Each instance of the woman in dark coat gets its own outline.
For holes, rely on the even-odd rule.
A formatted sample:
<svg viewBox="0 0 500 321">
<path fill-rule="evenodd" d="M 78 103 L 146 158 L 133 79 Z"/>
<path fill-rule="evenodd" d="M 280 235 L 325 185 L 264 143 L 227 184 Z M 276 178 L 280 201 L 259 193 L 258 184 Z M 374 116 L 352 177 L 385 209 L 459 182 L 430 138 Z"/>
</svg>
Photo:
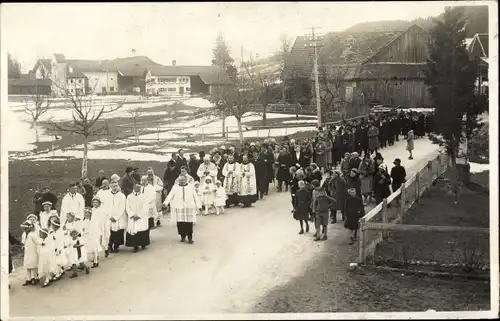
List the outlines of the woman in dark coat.
<svg viewBox="0 0 500 321">
<path fill-rule="evenodd" d="M 267 165 L 263 156 L 263 154 L 261 154 L 256 150 L 254 150 L 252 160 L 255 170 L 256 183 L 257 193 L 258 199 L 263 199 L 264 193 L 267 193 L 269 185 L 268 172 Z"/>
<path fill-rule="evenodd" d="M 285 191 L 288 191 L 288 185 L 291 178 L 289 168 L 294 165 L 292 157 L 288 151 L 288 148 L 285 146 L 283 146 L 277 160 L 278 164 L 277 178 L 278 184 L 278 192 L 282 191 L 283 183 L 285 186 Z"/>
<path fill-rule="evenodd" d="M 381 203 L 383 199 L 388 197 L 391 193 L 390 189 L 391 181 L 390 175 L 387 172 L 387 166 L 384 164 L 380 164 L 378 171 L 374 178 L 374 182 L 375 186 L 374 191 L 376 202 L 377 205 Z"/>
<path fill-rule="evenodd" d="M 343 221 L 345 217 L 345 209 L 346 187 L 347 184 L 345 180 L 341 175 L 340 171 L 334 171 L 333 178 L 329 182 L 329 189 L 332 197 L 336 200 L 337 208 L 331 213 L 332 215 L 331 219 L 333 224 L 337 222 L 336 216 L 337 211 L 341 210 L 342 216 Z"/>
<path fill-rule="evenodd" d="M 368 136 L 368 142 L 369 152 L 372 154 L 377 152 L 379 147 L 379 129 L 372 123 L 369 128 L 367 132 Z"/>
<path fill-rule="evenodd" d="M 345 201 L 345 206 L 346 218 L 344 226 L 351 231 L 351 235 L 349 244 L 352 245 L 357 239 L 357 233 L 359 229 L 359 221 L 365 214 L 365 209 L 362 200 L 356 196 L 356 191 L 352 188 L 348 190 L 348 195 Z"/>
<path fill-rule="evenodd" d="M 345 178 L 346 180 L 346 189 L 354 188 L 356 192 L 356 196 L 360 198 L 362 197 L 361 190 L 361 180 L 359 176 L 359 173 L 357 168 L 353 168 L 349 171 L 349 175 Z"/>
<path fill-rule="evenodd" d="M 312 197 L 311 191 L 310 193 L 305 186 L 305 182 L 301 180 L 297 183 L 299 188 L 295 195 L 294 210 L 294 219 L 298 220 L 300 224 L 300 230 L 299 234 L 304 234 L 304 230 L 303 225 L 305 221 L 306 228 L 305 233 L 309 232 L 309 226 L 308 221 L 310 218 L 310 205 Z"/>
</svg>

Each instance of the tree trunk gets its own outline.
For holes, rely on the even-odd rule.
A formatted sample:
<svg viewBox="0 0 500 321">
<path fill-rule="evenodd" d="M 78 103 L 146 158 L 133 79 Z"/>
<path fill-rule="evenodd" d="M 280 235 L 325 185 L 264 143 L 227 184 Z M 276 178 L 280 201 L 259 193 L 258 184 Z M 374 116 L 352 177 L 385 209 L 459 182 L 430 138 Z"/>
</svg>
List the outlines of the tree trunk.
<svg viewBox="0 0 500 321">
<path fill-rule="evenodd" d="M 267 104 L 268 106 L 267 102 L 263 104 L 263 109 L 262 120 L 262 124 L 265 125 L 266 125 L 267 119 Z"/>
<path fill-rule="evenodd" d="M 83 150 L 82 166 L 81 171 L 81 178 L 85 178 L 87 177 L 88 169 L 88 137 L 84 137 Z"/>
<path fill-rule="evenodd" d="M 226 115 L 223 109 L 222 114 L 222 138 L 226 137 L 226 131 L 225 133 L 226 125 Z"/>
<path fill-rule="evenodd" d="M 32 124 L 32 126 L 35 131 L 35 135 L 36 143 L 39 143 L 40 139 L 40 138 L 37 122 L 35 119 Z"/>
<path fill-rule="evenodd" d="M 299 105 L 296 101 L 295 105 L 296 119 L 299 119 Z"/>
<path fill-rule="evenodd" d="M 281 89 L 282 99 L 281 99 L 284 104 L 286 101 L 286 85 L 285 81 L 282 81 L 282 87 Z"/>
<path fill-rule="evenodd" d="M 239 135 L 240 144 L 243 144 L 243 139 L 244 141 L 242 126 L 242 121 L 241 117 L 237 117 L 235 116 L 237 120 L 238 127 L 238 131 Z"/>
</svg>

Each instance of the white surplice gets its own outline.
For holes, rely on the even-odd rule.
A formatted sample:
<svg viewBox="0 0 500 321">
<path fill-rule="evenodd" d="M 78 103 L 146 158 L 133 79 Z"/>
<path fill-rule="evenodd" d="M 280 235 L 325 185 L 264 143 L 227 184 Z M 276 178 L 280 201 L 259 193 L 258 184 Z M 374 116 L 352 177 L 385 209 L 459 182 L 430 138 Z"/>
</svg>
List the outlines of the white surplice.
<svg viewBox="0 0 500 321">
<path fill-rule="evenodd" d="M 65 224 L 67 217 L 67 213 L 74 212 L 76 218 L 83 219 L 84 217 L 85 201 L 83 197 L 80 193 L 73 194 L 67 193 L 62 199 L 60 215 L 60 220 L 61 224 Z"/>
</svg>

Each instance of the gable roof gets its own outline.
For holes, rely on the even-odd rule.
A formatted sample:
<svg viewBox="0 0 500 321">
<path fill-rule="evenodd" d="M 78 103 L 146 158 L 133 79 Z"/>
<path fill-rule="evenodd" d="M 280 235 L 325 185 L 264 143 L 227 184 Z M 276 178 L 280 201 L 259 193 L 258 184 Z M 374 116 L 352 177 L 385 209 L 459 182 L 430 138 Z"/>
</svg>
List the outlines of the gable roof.
<svg viewBox="0 0 500 321">
<path fill-rule="evenodd" d="M 59 53 L 55 53 L 54 56 L 57 62 L 62 63 L 66 62 L 66 59 L 64 55 Z"/>
<path fill-rule="evenodd" d="M 475 54 L 480 56 L 480 58 L 484 57 L 488 57 L 489 51 L 489 41 L 488 34 L 486 33 L 477 33 L 479 34 L 475 34 L 470 44 L 467 48 L 471 54 Z"/>
<path fill-rule="evenodd" d="M 353 65 L 362 63 L 375 54 L 383 47 L 405 32 L 405 30 L 395 30 L 391 31 L 361 32 L 356 33 L 348 32 L 331 32 L 326 34 L 318 54 L 318 59 L 321 64 L 334 65 Z M 292 74 L 302 74 L 309 77 L 313 67 L 314 49 L 306 45 L 310 42 L 307 36 L 298 36 L 291 51 L 289 60 L 287 64 L 287 73 Z"/>
<path fill-rule="evenodd" d="M 210 85 L 222 85 L 231 83 L 229 78 L 225 72 L 218 67 L 214 66 L 155 66 L 157 67 L 147 68 L 147 70 L 154 76 L 199 76 L 205 84 Z"/>
<path fill-rule="evenodd" d="M 23 78 L 13 79 L 8 79 L 8 85 L 11 86 L 18 86 L 33 87 L 37 85 L 40 86 L 51 86 L 52 82 L 50 79 L 33 79 L 29 77 L 21 77 Z"/>
<path fill-rule="evenodd" d="M 31 71 L 34 73 L 41 64 L 46 70 L 50 72 L 51 70 L 51 64 L 52 60 L 50 59 L 38 59 L 35 64 Z"/>
</svg>

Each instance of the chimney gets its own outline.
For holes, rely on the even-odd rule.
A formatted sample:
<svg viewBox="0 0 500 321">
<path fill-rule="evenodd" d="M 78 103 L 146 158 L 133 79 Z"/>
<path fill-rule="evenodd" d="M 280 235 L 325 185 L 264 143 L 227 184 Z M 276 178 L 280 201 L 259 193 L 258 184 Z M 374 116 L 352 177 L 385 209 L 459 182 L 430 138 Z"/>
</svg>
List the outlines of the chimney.
<svg viewBox="0 0 500 321">
<path fill-rule="evenodd" d="M 176 60 L 173 60 L 172 62 L 172 66 L 176 66 Z"/>
</svg>

